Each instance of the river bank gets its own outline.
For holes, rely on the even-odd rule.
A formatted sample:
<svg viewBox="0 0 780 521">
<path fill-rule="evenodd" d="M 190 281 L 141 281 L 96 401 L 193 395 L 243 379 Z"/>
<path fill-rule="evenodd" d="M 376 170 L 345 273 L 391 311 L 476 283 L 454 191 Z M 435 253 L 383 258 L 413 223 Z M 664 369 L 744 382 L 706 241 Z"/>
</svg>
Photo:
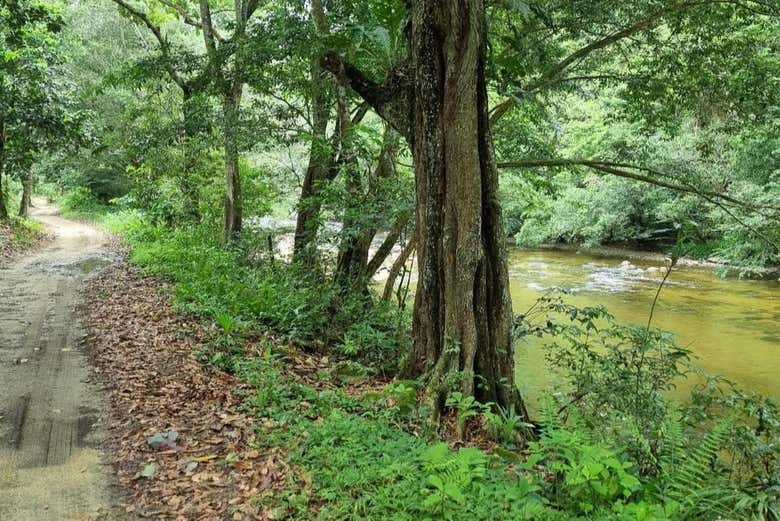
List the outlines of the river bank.
<svg viewBox="0 0 780 521">
<path fill-rule="evenodd" d="M 660 266 L 669 265 L 670 257 L 662 252 L 632 249 L 620 246 L 612 246 L 606 245 L 591 247 L 587 247 L 579 245 L 558 243 L 540 245 L 532 249 L 586 254 L 590 256 L 656 263 Z M 724 259 L 713 257 L 705 259 L 698 259 L 687 257 L 682 257 L 677 261 L 677 265 L 718 271 L 720 276 L 772 280 L 780 279 L 780 265 L 763 267 L 736 265 L 728 262 Z"/>
</svg>

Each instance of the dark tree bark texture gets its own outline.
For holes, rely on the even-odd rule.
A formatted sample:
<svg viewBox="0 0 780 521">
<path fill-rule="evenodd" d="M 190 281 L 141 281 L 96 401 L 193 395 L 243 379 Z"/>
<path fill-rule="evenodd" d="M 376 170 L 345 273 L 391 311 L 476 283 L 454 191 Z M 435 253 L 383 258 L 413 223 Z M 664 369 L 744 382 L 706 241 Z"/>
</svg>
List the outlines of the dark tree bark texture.
<svg viewBox="0 0 780 521">
<path fill-rule="evenodd" d="M 224 165 L 225 190 L 223 216 L 223 241 L 227 242 L 237 239 L 240 235 L 242 224 L 242 212 L 239 167 L 239 149 L 237 131 L 243 83 L 235 82 L 223 94 L 224 134 Z"/>
<path fill-rule="evenodd" d="M 22 188 L 22 192 L 19 210 L 19 217 L 26 218 L 29 214 L 29 210 L 31 206 L 32 190 L 32 178 L 29 171 L 23 174 L 21 178 Z"/>
</svg>

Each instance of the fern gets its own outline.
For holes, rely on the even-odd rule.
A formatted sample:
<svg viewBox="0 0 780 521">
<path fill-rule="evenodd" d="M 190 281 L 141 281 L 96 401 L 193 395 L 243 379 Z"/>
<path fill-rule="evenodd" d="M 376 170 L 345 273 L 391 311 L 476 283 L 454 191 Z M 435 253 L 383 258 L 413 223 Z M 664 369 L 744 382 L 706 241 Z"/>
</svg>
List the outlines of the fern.
<svg viewBox="0 0 780 521">
<path fill-rule="evenodd" d="M 433 488 L 423 502 L 423 507 L 432 512 L 443 513 L 450 504 L 462 505 L 466 502 L 467 494 L 473 482 L 485 477 L 487 469 L 487 456 L 477 448 L 463 448 L 456 452 L 450 450 L 447 444 L 442 442 L 431 446 L 421 454 L 420 459 L 423 471 L 427 474 L 426 486 Z"/>
<path fill-rule="evenodd" d="M 662 443 L 657 456 L 657 463 L 662 471 L 673 472 L 681 463 L 685 456 L 686 451 L 685 440 L 680 412 L 677 408 L 670 408 L 664 422 Z"/>
<path fill-rule="evenodd" d="M 671 413 L 666 428 L 665 450 L 658 456 L 664 472 L 657 495 L 659 500 L 665 503 L 673 503 L 677 505 L 677 514 L 679 519 L 702 518 L 696 514 L 706 512 L 714 517 L 728 517 L 731 512 L 735 490 L 724 485 L 718 474 L 714 464 L 717 460 L 719 451 L 725 442 L 730 424 L 728 421 L 723 421 L 710 430 L 702 440 L 691 449 L 686 449 L 683 431 L 679 415 Z"/>
<path fill-rule="evenodd" d="M 544 400 L 541 406 L 540 414 L 542 422 L 542 432 L 545 433 L 564 429 L 564 424 L 558 413 L 558 408 L 556 403 L 553 399 L 549 398 Z"/>
</svg>

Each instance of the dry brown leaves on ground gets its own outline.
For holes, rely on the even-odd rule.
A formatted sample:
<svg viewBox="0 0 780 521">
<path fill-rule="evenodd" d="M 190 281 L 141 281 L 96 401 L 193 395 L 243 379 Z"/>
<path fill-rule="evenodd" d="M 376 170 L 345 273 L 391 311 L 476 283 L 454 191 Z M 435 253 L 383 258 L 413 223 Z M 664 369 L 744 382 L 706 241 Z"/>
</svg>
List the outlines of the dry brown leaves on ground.
<svg viewBox="0 0 780 521">
<path fill-rule="evenodd" d="M 271 514 L 258 506 L 259 500 L 281 487 L 284 464 L 280 452 L 258 452 L 252 445 L 252 418 L 238 409 L 247 387 L 231 376 L 203 365 L 194 358 L 192 349 L 210 334 L 196 319 L 172 312 L 169 294 L 160 280 L 142 277 L 131 267 L 118 265 L 104 271 L 90 283 L 86 297 L 85 321 L 89 329 L 88 346 L 98 376 L 109 389 L 111 406 L 109 454 L 115 463 L 119 484 L 128 494 L 126 509 L 131 515 L 162 520 L 238 520 L 271 519 Z M 179 433 L 177 439 L 155 449 L 146 441 L 150 436 L 171 431 Z"/>
</svg>

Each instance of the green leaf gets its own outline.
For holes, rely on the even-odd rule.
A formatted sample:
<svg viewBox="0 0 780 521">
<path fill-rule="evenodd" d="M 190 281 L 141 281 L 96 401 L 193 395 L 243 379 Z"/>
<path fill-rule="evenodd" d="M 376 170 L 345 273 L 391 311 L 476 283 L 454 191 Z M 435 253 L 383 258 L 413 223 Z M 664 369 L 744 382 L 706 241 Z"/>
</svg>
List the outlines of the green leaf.
<svg viewBox="0 0 780 521">
<path fill-rule="evenodd" d="M 157 464 L 154 462 L 148 464 L 143 468 L 139 474 L 142 477 L 146 478 L 150 478 L 154 476 L 157 470 Z"/>
</svg>

